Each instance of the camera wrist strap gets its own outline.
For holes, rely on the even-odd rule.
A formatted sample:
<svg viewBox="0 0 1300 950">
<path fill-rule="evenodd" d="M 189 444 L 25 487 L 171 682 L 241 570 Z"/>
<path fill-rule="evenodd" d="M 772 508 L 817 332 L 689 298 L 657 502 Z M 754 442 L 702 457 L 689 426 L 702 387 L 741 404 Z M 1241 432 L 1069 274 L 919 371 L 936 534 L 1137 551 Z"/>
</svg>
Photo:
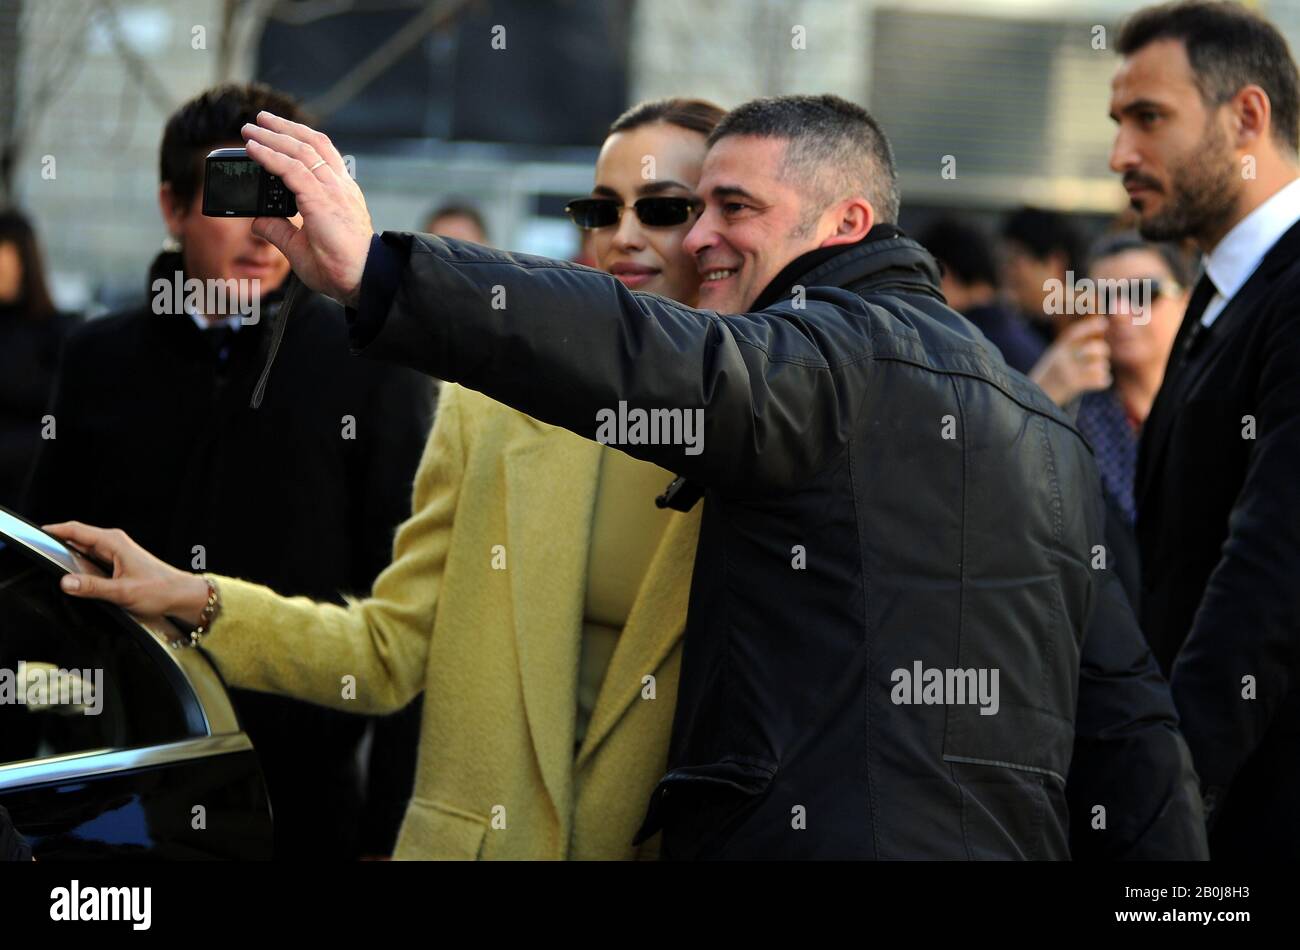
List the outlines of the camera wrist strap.
<svg viewBox="0 0 1300 950">
<path fill-rule="evenodd" d="M 287 286 L 281 303 L 269 317 L 271 323 L 266 360 L 250 401 L 251 408 L 258 409 L 262 403 L 272 366 L 280 347 L 290 313 L 305 287 L 295 273 L 290 272 L 287 278 Z"/>
</svg>

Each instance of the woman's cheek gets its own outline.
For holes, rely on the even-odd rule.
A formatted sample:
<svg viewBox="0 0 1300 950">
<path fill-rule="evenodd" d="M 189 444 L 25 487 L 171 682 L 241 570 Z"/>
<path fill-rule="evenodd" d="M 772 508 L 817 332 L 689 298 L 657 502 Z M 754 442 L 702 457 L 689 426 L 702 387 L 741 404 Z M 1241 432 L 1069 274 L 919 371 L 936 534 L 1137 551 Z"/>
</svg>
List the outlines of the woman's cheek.
<svg viewBox="0 0 1300 950">
<path fill-rule="evenodd" d="M 594 260 L 595 266 L 599 269 L 608 271 L 610 264 L 609 258 L 610 242 L 608 236 L 599 231 L 594 233 L 588 244 L 588 248 Z"/>
</svg>

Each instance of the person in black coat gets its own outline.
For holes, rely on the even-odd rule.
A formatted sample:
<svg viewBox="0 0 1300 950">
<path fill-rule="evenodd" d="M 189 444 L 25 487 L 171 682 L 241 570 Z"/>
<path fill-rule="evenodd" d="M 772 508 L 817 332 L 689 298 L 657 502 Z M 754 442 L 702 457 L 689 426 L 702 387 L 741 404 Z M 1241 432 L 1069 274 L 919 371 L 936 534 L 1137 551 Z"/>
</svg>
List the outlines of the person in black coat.
<svg viewBox="0 0 1300 950">
<path fill-rule="evenodd" d="M 1135 496 L 1142 579 L 1141 623 L 1171 686 L 1206 798 L 1212 858 L 1300 858 L 1300 583 L 1300 220 L 1300 78 L 1283 36 L 1265 19 L 1234 4 L 1187 3 L 1141 10 L 1123 25 L 1117 48 L 1124 59 L 1113 85 L 1112 113 L 1119 125 L 1110 163 L 1122 175 L 1144 235 L 1151 239 L 1194 238 L 1205 257 L 1164 378 L 1140 439 Z"/>
<path fill-rule="evenodd" d="M 1075 745 L 1076 701 L 1083 701 L 1080 653 L 1092 618 L 1127 610 L 1127 636 L 1096 656 L 1117 701 L 1096 703 L 1083 736 L 1140 738 L 1127 758 L 1128 800 L 1153 806 L 1120 822 L 1133 849 L 1152 822 L 1189 853 L 1203 837 L 1198 799 L 1163 683 L 1138 635 L 1116 576 L 1093 556 L 1105 533 L 1099 476 L 1083 439 L 1044 394 L 1003 362 L 973 326 L 943 304 L 934 259 L 895 227 L 899 200 L 888 142 L 869 113 L 834 96 L 789 96 L 751 102 L 730 113 L 713 133 L 700 182 L 705 207 L 685 242 L 704 276 L 700 310 L 678 305 L 567 262 L 499 253 L 457 240 L 372 230 L 362 196 L 328 139 L 267 114 L 245 130 L 253 157 L 281 176 L 311 210 L 293 246 L 283 222 L 262 222 L 258 231 L 292 254 L 305 280 L 349 305 L 354 349 L 474 388 L 532 415 L 680 473 L 660 503 L 683 510 L 704 499 L 668 768 L 656 789 L 638 841 L 663 829 L 663 855 L 674 858 L 1059 858 L 1069 856 L 1065 777 Z M 926 673 L 1000 674 L 1001 697 L 899 683 L 918 666 Z M 646 409 L 694 421 L 646 435 Z"/>
<path fill-rule="evenodd" d="M 1138 559 L 1133 533 L 1120 506 L 1103 490 L 1106 512 L 1105 543 L 1095 556 L 1103 557 L 1113 582 L 1101 586 L 1081 652 L 1079 697 L 1076 709 L 1074 746 L 1066 787 L 1070 818 L 1070 851 L 1073 860 L 1205 860 L 1208 856 L 1203 805 L 1190 751 L 1179 730 L 1170 687 L 1140 629 L 1132 606 L 1139 594 Z"/>
<path fill-rule="evenodd" d="M 40 524 L 75 519 L 121 527 L 176 567 L 217 571 L 267 584 L 281 593 L 342 603 L 345 595 L 364 595 L 390 558 L 394 529 L 409 513 L 412 482 L 431 422 L 433 391 L 431 382 L 415 373 L 349 358 L 345 314 L 336 304 L 313 293 L 300 297 L 288 323 L 262 407 L 248 405 L 264 363 L 267 325 L 280 299 L 288 264 L 275 249 L 251 234 L 249 219 L 205 219 L 200 212 L 202 155 L 238 136 L 239 126 L 263 108 L 293 109 L 291 101 L 260 86 L 224 86 L 187 103 L 170 119 L 163 143 L 163 208 L 183 251 L 159 255 L 150 272 L 148 305 L 83 325 L 67 342 L 52 410 L 56 436 L 43 442 L 23 513 Z M 355 857 L 363 807 L 358 747 L 369 720 L 278 697 L 237 691 L 231 697 L 263 765 L 273 809 L 276 857 Z M 189 280 L 233 278 L 263 282 L 256 324 L 236 313 L 196 313 L 190 300 L 177 309 L 175 288 Z"/>
<path fill-rule="evenodd" d="M 36 235 L 26 216 L 16 210 L 0 211 L 0 506 L 17 508 L 31 461 L 39 445 L 44 415 L 52 389 L 59 353 L 66 336 L 77 323 L 77 317 L 56 311 L 48 289 Z"/>
</svg>

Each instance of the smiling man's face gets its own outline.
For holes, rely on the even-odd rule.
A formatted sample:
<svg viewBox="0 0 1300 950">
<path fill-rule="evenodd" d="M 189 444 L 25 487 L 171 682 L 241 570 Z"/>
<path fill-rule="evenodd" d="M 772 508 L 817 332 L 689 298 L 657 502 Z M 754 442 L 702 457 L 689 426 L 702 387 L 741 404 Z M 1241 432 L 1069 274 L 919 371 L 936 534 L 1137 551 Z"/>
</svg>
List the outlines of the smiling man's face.
<svg viewBox="0 0 1300 950">
<path fill-rule="evenodd" d="M 817 221 L 807 222 L 805 197 L 782 175 L 786 145 L 783 139 L 743 135 L 725 137 L 711 147 L 705 158 L 698 190 L 707 205 L 682 245 L 694 257 L 702 278 L 697 306 L 723 313 L 744 313 L 776 275 L 795 258 L 820 246 Z"/>
</svg>

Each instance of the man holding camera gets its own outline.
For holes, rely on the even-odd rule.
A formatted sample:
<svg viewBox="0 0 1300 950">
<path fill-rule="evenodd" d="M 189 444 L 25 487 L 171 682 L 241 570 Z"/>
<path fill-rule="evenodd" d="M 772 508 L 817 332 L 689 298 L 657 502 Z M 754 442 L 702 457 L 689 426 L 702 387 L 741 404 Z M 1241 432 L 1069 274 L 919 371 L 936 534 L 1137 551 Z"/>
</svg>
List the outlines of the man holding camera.
<svg viewBox="0 0 1300 950">
<path fill-rule="evenodd" d="M 223 571 L 257 579 L 281 592 L 341 603 L 343 594 L 364 593 L 389 559 L 393 530 L 408 515 L 411 484 L 431 421 L 433 396 L 430 381 L 406 369 L 348 359 L 343 310 L 317 294 L 301 296 L 277 355 L 277 373 L 259 410 L 248 405 L 263 365 L 267 319 L 279 305 L 290 264 L 276 248 L 252 232 L 250 219 L 211 217 L 202 214 L 203 158 L 213 148 L 240 144 L 239 128 L 264 108 L 297 116 L 295 102 L 261 85 L 224 85 L 182 105 L 168 120 L 161 144 L 160 209 L 179 250 L 158 255 L 149 276 L 148 305 L 86 324 L 67 343 L 54 402 L 55 436 L 43 443 L 23 513 L 40 523 L 76 516 L 121 526 L 175 566 Z M 363 808 L 357 750 L 369 720 L 279 697 L 236 690 L 234 704 L 259 753 L 274 812 L 276 857 L 350 857 L 391 847 L 396 824 L 371 841 L 357 841 Z M 404 800 L 410 788 L 388 791 Z M 403 810 L 372 803 L 392 815 Z"/>
<path fill-rule="evenodd" d="M 351 315 L 354 346 L 481 389 L 535 415 L 683 473 L 659 501 L 684 509 L 705 497 L 668 771 L 656 789 L 639 841 L 663 827 L 665 857 L 1031 858 L 1068 856 L 1067 835 L 1078 852 L 1101 857 L 1203 857 L 1200 802 L 1167 692 L 1103 552 L 1101 488 L 1084 443 L 1042 393 L 1010 371 L 974 328 L 942 304 L 935 261 L 893 226 L 899 199 L 888 142 L 867 112 L 834 96 L 752 101 L 729 115 L 714 131 L 701 183 L 702 211 L 684 245 L 698 258 L 704 302 L 734 316 L 682 307 L 582 267 L 423 236 L 372 233 L 364 201 L 327 136 L 265 112 L 245 130 L 250 155 L 294 190 L 304 222 L 260 219 L 254 228 L 287 252 L 304 281 L 360 308 Z M 255 652 L 222 663 L 233 682 L 263 682 Z M 689 417 L 704 441 L 665 425 Z M 199 601 L 175 605 L 180 616 L 199 617 Z M 653 677 L 639 677 L 643 700 L 654 701 Z M 1084 827 L 1066 827 L 1066 796 Z"/>
</svg>

